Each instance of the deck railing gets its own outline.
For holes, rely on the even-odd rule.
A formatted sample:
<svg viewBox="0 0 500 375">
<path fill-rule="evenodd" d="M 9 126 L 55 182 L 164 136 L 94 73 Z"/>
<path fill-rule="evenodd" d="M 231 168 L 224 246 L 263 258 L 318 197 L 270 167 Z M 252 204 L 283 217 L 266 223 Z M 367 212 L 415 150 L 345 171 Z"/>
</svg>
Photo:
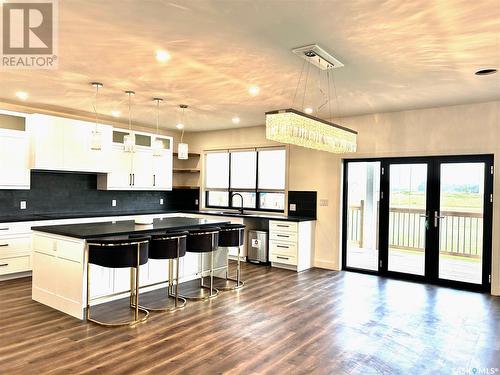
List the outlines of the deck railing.
<svg viewBox="0 0 500 375">
<path fill-rule="evenodd" d="M 440 228 L 440 254 L 457 255 L 478 258 L 482 256 L 483 238 L 483 214 L 461 211 L 441 211 Z M 426 223 L 425 210 L 408 208 L 391 208 L 389 214 L 389 247 L 418 251 L 423 251 L 425 247 L 425 227 Z M 348 211 L 347 233 L 348 241 L 357 246 L 363 248 L 363 229 L 364 201 L 359 205 L 350 205 Z M 433 226 L 433 221 L 428 223 Z"/>
</svg>

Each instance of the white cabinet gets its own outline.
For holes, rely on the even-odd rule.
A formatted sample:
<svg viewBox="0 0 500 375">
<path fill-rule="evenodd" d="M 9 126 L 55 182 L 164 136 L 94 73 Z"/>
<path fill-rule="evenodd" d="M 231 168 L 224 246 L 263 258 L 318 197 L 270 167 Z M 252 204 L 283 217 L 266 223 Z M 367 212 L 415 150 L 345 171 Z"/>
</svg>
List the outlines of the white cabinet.
<svg viewBox="0 0 500 375">
<path fill-rule="evenodd" d="M 109 164 L 112 140 L 112 127 L 107 125 L 95 125 L 94 123 L 38 114 L 33 114 L 27 120 L 27 128 L 31 136 L 31 144 L 34 169 L 91 172 L 107 172 L 110 168 Z M 101 134 L 101 147 L 99 151 L 91 149 L 92 134 L 95 130 Z"/>
<path fill-rule="evenodd" d="M 165 147 L 157 154 L 152 150 L 154 149 L 146 144 L 155 144 L 151 140 L 155 139 L 155 136 L 146 133 L 142 133 L 140 138 L 136 138 L 144 143 L 141 145 L 136 145 L 134 152 L 126 152 L 123 142 L 124 135 L 128 134 L 128 131 L 118 130 L 113 130 L 113 145 L 110 158 L 111 162 L 109 173 L 98 176 L 97 186 L 99 190 L 172 190 L 172 151 L 171 147 L 172 141 L 171 137 L 156 137 L 156 140 L 160 140 Z"/>
<path fill-rule="evenodd" d="M 0 276 L 23 272 L 31 271 L 31 235 L 22 223 L 18 224 L 17 225 L 7 224 L 0 224 Z"/>
<path fill-rule="evenodd" d="M 312 263 L 314 252 L 314 233 L 315 221 L 294 222 L 271 220 L 269 223 L 269 256 L 272 266 L 296 270 L 301 271 L 312 267 Z"/>
<path fill-rule="evenodd" d="M 0 189 L 30 189 L 30 164 L 29 141 L 29 137 L 27 133 L 23 131 L 9 130 L 0 129 Z"/>
</svg>

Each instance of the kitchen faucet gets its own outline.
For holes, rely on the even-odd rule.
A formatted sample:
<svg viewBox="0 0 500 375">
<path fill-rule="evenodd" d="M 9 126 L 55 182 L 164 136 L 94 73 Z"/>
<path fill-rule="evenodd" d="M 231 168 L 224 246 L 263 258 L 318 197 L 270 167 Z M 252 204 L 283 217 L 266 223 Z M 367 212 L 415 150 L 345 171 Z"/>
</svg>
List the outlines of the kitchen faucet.
<svg viewBox="0 0 500 375">
<path fill-rule="evenodd" d="M 234 196 L 238 195 L 241 199 L 241 208 L 239 210 L 241 215 L 245 214 L 244 213 L 244 207 L 243 196 L 239 193 L 233 193 L 231 196 L 231 203 L 233 200 Z"/>
</svg>

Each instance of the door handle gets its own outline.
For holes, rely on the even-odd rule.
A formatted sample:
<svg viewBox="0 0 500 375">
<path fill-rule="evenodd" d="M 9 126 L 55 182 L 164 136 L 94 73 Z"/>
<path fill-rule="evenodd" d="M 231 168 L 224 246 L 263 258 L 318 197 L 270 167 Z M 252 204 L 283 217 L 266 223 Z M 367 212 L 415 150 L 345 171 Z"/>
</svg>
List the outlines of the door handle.
<svg viewBox="0 0 500 375">
<path fill-rule="evenodd" d="M 153 186 L 156 186 L 156 175 L 153 175 Z"/>
<path fill-rule="evenodd" d="M 133 173 L 132 176 L 132 186 L 136 185 L 135 184 L 135 173 Z"/>
<path fill-rule="evenodd" d="M 429 228 L 429 214 L 428 212 L 425 214 L 420 214 L 419 217 L 421 218 L 425 218 L 425 229 L 428 230 Z"/>
<path fill-rule="evenodd" d="M 6 247 L 10 245 L 7 243 L 3 244 L 0 244 L 0 247 Z"/>
<path fill-rule="evenodd" d="M 446 217 L 444 216 L 440 216 L 438 211 L 434 211 L 434 225 L 437 229 L 439 223 L 439 219 L 443 219 Z"/>
</svg>

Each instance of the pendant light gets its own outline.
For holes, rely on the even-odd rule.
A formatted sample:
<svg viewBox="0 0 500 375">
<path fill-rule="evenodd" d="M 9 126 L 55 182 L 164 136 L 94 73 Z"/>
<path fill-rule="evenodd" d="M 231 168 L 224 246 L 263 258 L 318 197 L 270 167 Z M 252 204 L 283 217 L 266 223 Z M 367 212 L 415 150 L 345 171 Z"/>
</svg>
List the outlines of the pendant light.
<svg viewBox="0 0 500 375">
<path fill-rule="evenodd" d="M 188 105 L 181 104 L 179 107 L 180 107 L 182 111 L 181 118 L 181 123 L 177 124 L 177 128 L 181 130 L 182 130 L 180 142 L 178 145 L 178 159 L 183 160 L 187 160 L 189 155 L 188 150 L 188 145 L 187 143 L 183 143 L 184 130 L 185 126 L 185 111 L 188 107 Z"/>
<path fill-rule="evenodd" d="M 103 87 L 103 84 L 99 82 L 92 82 L 91 84 L 95 89 L 95 95 L 94 99 L 93 108 L 95 116 L 95 127 L 91 134 L 90 145 L 90 149 L 94 151 L 100 151 L 102 148 L 102 134 L 99 130 L 98 125 L 98 118 L 97 103 L 98 99 L 99 89 Z"/>
<path fill-rule="evenodd" d="M 340 126 L 332 122 L 330 87 L 330 74 L 333 69 L 344 65 L 317 45 L 311 45 L 292 50 L 299 56 L 305 60 L 296 89 L 292 106 L 295 104 L 295 100 L 306 62 L 318 67 L 318 75 L 319 93 L 326 98 L 324 102 L 317 107 L 315 117 L 311 114 L 315 111 L 310 106 L 304 108 L 310 65 L 307 65 L 301 110 L 290 108 L 266 112 L 266 138 L 283 143 L 292 144 L 308 148 L 335 153 L 349 153 L 356 152 L 357 142 L 357 132 L 353 130 Z M 318 117 L 320 111 L 327 103 L 330 112 L 328 121 Z M 325 93 L 321 87 L 321 71 L 325 71 L 328 84 L 328 93 Z M 336 92 L 335 83 L 332 83 Z"/>
<path fill-rule="evenodd" d="M 156 118 L 156 135 L 155 140 L 153 144 L 153 155 L 156 156 L 162 156 L 163 154 L 164 149 L 164 145 L 163 141 L 158 138 L 159 132 L 159 125 L 160 107 L 159 109 L 160 103 L 164 100 L 161 98 L 153 98 L 153 100 L 156 104 L 157 117 Z"/>
<path fill-rule="evenodd" d="M 135 137 L 133 133 L 132 135 L 132 130 L 131 109 L 131 98 L 135 95 L 135 91 L 126 91 L 124 92 L 128 95 L 128 99 L 129 129 L 129 134 L 125 135 L 124 138 L 124 151 L 127 152 L 131 152 L 131 153 L 135 152 Z"/>
</svg>

